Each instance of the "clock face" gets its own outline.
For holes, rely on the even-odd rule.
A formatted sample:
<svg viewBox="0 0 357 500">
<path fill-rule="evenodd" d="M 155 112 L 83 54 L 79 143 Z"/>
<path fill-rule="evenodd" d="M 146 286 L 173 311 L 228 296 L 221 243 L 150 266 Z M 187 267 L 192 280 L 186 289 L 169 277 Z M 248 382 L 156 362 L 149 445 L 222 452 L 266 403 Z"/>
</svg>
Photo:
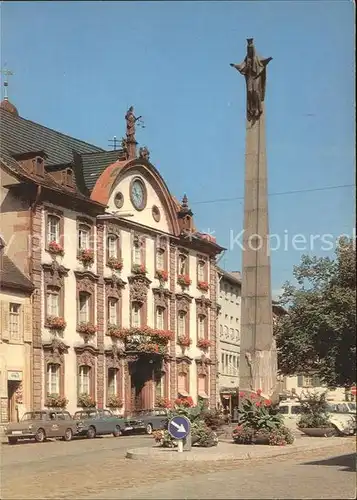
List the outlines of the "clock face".
<svg viewBox="0 0 357 500">
<path fill-rule="evenodd" d="M 141 180 L 137 179 L 135 180 L 134 180 L 131 186 L 131 200 L 134 206 L 137 210 L 142 210 L 145 208 L 146 200 L 146 193 L 144 185 Z"/>
</svg>

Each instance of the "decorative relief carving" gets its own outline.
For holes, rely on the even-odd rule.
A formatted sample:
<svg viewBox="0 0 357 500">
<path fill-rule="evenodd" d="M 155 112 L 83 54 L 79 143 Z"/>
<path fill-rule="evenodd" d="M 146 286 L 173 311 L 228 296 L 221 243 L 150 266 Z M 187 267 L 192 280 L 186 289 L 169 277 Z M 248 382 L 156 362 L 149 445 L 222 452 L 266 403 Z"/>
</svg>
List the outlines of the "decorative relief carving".
<svg viewBox="0 0 357 500">
<path fill-rule="evenodd" d="M 168 307 L 168 303 L 170 296 L 171 298 L 171 293 L 168 289 L 160 288 L 154 288 L 152 290 L 154 297 L 154 301 L 155 307 L 161 307 L 165 309 L 169 308 Z"/>
<path fill-rule="evenodd" d="M 113 344 L 112 347 L 105 352 L 106 356 L 106 364 L 107 368 L 113 368 L 120 369 L 121 367 L 120 363 L 120 359 L 123 354 L 122 350 L 118 348 L 116 344 Z"/>
<path fill-rule="evenodd" d="M 129 276 L 128 280 L 130 285 L 130 302 L 137 302 L 142 304 L 146 302 L 147 297 L 148 289 L 151 283 L 151 282 L 147 277 L 138 275 Z"/>
<path fill-rule="evenodd" d="M 68 351 L 69 346 L 68 346 L 63 342 L 57 338 L 53 338 L 51 342 L 47 342 L 43 344 L 44 355 L 46 364 L 50 363 L 57 364 L 64 364 L 64 356 Z"/>
<path fill-rule="evenodd" d="M 62 287 L 64 284 L 64 277 L 68 276 L 69 269 L 68 269 L 61 265 L 54 259 L 51 264 L 42 264 L 43 269 L 44 273 L 44 282 L 46 286 Z"/>
<path fill-rule="evenodd" d="M 211 305 L 211 301 L 208 299 L 206 299 L 203 295 L 199 298 L 196 298 L 196 306 L 197 314 L 203 316 L 208 316 L 208 309 Z"/>
<path fill-rule="evenodd" d="M 121 298 L 122 293 L 122 289 L 125 287 L 126 283 L 119 277 L 114 274 L 113 273 L 112 277 L 105 277 L 104 279 L 105 285 L 106 297 L 110 297 Z"/>
<path fill-rule="evenodd" d="M 183 293 L 185 294 L 176 294 L 177 304 L 177 311 L 179 311 L 188 312 L 190 308 L 190 303 L 192 302 L 192 298 L 190 295 Z"/>
<path fill-rule="evenodd" d="M 106 226 L 107 230 L 107 234 L 113 234 L 119 237 L 120 235 L 120 228 L 115 224 L 111 223 L 107 223 Z"/>
<path fill-rule="evenodd" d="M 91 294 L 94 294 L 95 289 L 95 285 L 98 280 L 98 276 L 88 270 L 84 270 L 86 271 L 74 271 L 75 276 L 77 281 L 77 291 L 80 292 L 87 292 Z"/>
</svg>

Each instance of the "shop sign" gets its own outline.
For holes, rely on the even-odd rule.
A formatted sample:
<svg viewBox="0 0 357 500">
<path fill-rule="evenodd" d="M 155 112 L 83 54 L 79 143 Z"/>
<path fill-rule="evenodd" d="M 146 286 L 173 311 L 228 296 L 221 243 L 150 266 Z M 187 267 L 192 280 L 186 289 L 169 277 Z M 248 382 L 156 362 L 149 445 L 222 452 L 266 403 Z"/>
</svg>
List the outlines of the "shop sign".
<svg viewBox="0 0 357 500">
<path fill-rule="evenodd" d="M 22 381 L 22 371 L 9 371 L 7 372 L 8 376 L 8 380 L 11 381 Z"/>
</svg>

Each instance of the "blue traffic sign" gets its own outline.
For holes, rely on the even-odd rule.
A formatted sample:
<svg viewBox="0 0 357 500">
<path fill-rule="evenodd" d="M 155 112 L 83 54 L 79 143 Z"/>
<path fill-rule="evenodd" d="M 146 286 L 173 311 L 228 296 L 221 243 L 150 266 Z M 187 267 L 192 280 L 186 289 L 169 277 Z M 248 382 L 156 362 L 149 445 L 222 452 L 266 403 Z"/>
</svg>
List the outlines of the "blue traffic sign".
<svg viewBox="0 0 357 500">
<path fill-rule="evenodd" d="M 169 421 L 168 426 L 168 431 L 171 436 L 175 439 L 183 439 L 187 437 L 190 432 L 191 424 L 188 418 L 184 416 L 175 416 Z"/>
</svg>

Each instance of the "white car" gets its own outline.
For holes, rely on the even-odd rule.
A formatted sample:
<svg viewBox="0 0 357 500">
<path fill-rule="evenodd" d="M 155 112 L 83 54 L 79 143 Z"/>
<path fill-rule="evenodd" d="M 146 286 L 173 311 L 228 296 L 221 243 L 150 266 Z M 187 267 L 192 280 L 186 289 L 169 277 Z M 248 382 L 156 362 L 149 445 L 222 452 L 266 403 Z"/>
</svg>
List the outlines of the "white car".
<svg viewBox="0 0 357 500">
<path fill-rule="evenodd" d="M 356 430 L 356 420 L 348 413 L 337 413 L 333 405 L 329 405 L 328 410 L 329 408 L 328 414 L 329 420 L 339 434 L 346 435 L 352 435 Z M 291 429 L 296 429 L 299 418 L 301 414 L 301 404 L 296 401 L 286 401 L 279 403 L 279 411 L 282 415 L 286 426 Z"/>
</svg>

